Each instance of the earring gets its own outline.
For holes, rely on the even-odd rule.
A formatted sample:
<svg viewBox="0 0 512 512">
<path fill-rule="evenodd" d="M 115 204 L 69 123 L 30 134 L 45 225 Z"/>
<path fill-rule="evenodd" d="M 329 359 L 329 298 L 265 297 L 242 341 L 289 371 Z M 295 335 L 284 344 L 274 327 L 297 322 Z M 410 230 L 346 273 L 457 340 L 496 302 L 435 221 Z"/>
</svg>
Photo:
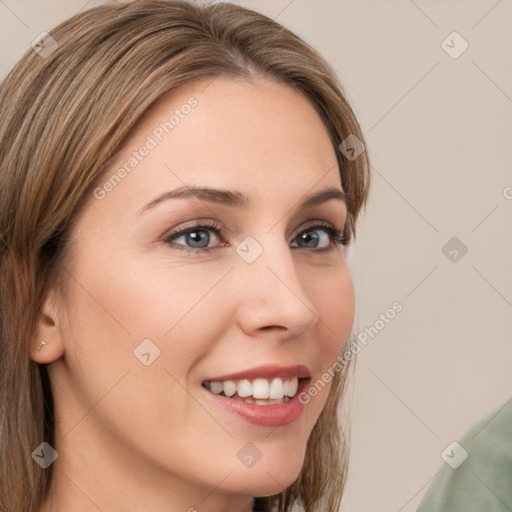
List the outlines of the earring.
<svg viewBox="0 0 512 512">
<path fill-rule="evenodd" d="M 46 342 L 42 341 L 37 347 L 37 350 L 40 350 L 44 344 L 45 346 L 46 344 Z"/>
</svg>

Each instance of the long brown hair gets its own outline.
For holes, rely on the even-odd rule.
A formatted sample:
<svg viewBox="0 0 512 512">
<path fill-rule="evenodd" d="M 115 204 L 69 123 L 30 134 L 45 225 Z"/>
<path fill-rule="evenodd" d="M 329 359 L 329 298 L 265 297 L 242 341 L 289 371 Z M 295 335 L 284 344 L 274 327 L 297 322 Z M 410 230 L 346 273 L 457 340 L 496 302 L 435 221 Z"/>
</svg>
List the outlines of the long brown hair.
<svg viewBox="0 0 512 512">
<path fill-rule="evenodd" d="M 43 441 L 53 443 L 54 429 L 52 394 L 46 367 L 30 359 L 30 349 L 47 292 L 64 281 L 69 234 L 102 171 L 151 105 L 163 94 L 190 81 L 225 76 L 248 80 L 259 75 L 286 84 L 304 95 L 323 120 L 336 151 L 342 186 L 347 195 L 348 218 L 344 234 L 348 244 L 355 233 L 357 217 L 368 196 L 369 170 L 366 151 L 356 158 L 337 148 L 349 135 L 365 140 L 336 75 L 322 57 L 296 35 L 262 14 L 228 3 L 199 5 L 177 0 L 138 0 L 96 7 L 71 18 L 52 30 L 42 52 L 28 51 L 0 85 L 0 271 L 0 507 L 9 512 L 38 512 L 51 486 L 52 468 L 43 470 L 31 459 L 31 453 Z M 257 500 L 264 510 L 290 511 L 295 504 L 308 511 L 336 511 L 339 505 L 347 473 L 347 443 L 339 424 L 338 409 L 348 373 L 336 372 L 325 408 L 309 438 L 304 466 L 296 482 L 274 498 Z"/>
</svg>

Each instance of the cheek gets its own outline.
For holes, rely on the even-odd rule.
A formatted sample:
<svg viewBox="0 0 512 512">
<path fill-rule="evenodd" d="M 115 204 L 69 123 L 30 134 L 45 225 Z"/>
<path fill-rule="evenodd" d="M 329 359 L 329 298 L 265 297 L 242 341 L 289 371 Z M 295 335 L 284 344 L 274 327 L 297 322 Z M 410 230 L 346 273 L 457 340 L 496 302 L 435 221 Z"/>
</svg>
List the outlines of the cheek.
<svg viewBox="0 0 512 512">
<path fill-rule="evenodd" d="M 345 369 L 346 365 L 339 357 L 350 336 L 353 326 L 355 310 L 355 295 L 353 283 L 348 267 L 344 264 L 322 273 L 321 278 L 315 279 L 315 285 L 310 285 L 310 296 L 319 314 L 318 333 L 315 337 L 315 344 L 312 348 L 316 353 L 319 363 L 308 387 L 301 396 L 301 400 L 308 404 L 312 414 L 312 418 L 316 421 L 326 403 L 333 379 L 336 374 Z"/>
<path fill-rule="evenodd" d="M 326 269 L 318 273 L 317 279 L 313 279 L 308 283 L 309 296 L 319 315 L 317 327 L 323 334 L 316 341 L 322 345 L 322 360 L 332 362 L 339 354 L 347 341 L 352 329 L 355 311 L 355 293 L 352 278 L 346 265 L 343 261 L 339 266 Z"/>
<path fill-rule="evenodd" d="M 197 316 L 197 312 L 201 311 L 204 326 L 215 317 L 215 309 L 223 305 L 211 298 L 215 294 L 224 274 L 229 269 L 229 265 L 194 265 L 180 260 L 179 264 L 157 258 L 142 258 L 135 256 L 125 258 L 125 264 L 121 267 L 110 268 L 101 279 L 96 279 L 92 285 L 97 295 L 102 297 L 105 305 L 120 324 L 124 326 L 133 340 L 146 338 L 169 339 L 192 316 Z"/>
<path fill-rule="evenodd" d="M 188 369 L 201 359 L 214 339 L 219 338 L 223 329 L 228 327 L 222 323 L 232 318 L 227 309 L 230 305 L 222 291 L 221 281 L 229 267 L 220 265 L 200 269 L 198 265 L 167 265 L 153 260 L 146 264 L 142 258 L 132 257 L 101 262 L 96 254 L 83 252 L 83 259 L 70 271 L 73 276 L 69 305 L 72 322 L 66 335 L 68 358 L 74 372 L 101 392 L 112 380 L 112 375 L 120 375 L 127 369 L 138 370 L 157 367 L 166 370 L 181 382 L 186 383 Z M 163 386 L 159 381 L 157 389 Z M 94 270 L 101 268 L 101 273 Z"/>
<path fill-rule="evenodd" d="M 65 333 L 67 374 L 53 376 L 67 380 L 58 399 L 60 404 L 67 404 L 65 433 L 78 423 L 73 435 L 74 441 L 88 424 L 97 424 L 114 443 L 122 442 L 168 466 L 170 461 L 181 461 L 197 451 L 195 444 L 201 432 L 211 432 L 222 439 L 226 433 L 197 402 L 194 388 L 189 392 L 188 372 L 204 355 L 225 328 L 216 317 L 233 318 L 223 312 L 228 305 L 223 299 L 221 286 L 211 288 L 226 272 L 221 268 L 203 273 L 192 265 L 175 268 L 154 265 L 147 268 L 133 264 L 132 268 L 110 265 L 100 274 L 89 271 L 100 263 L 84 257 L 88 264 L 71 269 L 73 280 L 69 295 L 70 323 Z M 218 456 L 218 445 L 211 443 L 211 457 Z M 226 454 L 232 451 L 228 438 L 223 449 Z M 152 435 L 140 436 L 149 429 Z M 80 420 L 89 409 L 85 422 Z M 181 439 L 179 444 L 171 442 L 175 438 Z M 73 408 L 71 415 L 67 405 Z M 215 308 L 218 315 L 211 314 Z"/>
</svg>

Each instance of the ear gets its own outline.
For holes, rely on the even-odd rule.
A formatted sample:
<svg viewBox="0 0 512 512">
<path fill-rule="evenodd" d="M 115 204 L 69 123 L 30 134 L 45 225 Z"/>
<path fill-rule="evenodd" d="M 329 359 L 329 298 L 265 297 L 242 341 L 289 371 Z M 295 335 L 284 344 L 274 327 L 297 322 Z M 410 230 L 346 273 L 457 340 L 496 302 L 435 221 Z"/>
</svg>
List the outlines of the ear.
<svg viewBox="0 0 512 512">
<path fill-rule="evenodd" d="M 31 359 L 38 363 L 45 364 L 53 362 L 61 357 L 64 353 L 64 349 L 61 312 L 58 307 L 55 292 L 50 290 L 45 301 L 38 323 L 34 337 L 31 342 L 30 353 Z"/>
</svg>

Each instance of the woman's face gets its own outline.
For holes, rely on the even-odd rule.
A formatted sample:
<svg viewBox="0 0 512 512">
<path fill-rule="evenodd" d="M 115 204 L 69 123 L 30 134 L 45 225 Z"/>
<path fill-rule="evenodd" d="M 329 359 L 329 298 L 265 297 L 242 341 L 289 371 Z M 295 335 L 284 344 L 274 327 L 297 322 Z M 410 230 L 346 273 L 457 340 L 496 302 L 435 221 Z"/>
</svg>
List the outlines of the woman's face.
<svg viewBox="0 0 512 512">
<path fill-rule="evenodd" d="M 137 487 L 144 490 L 145 498 L 168 495 L 161 501 L 201 511 L 223 496 L 257 496 L 280 492 L 296 479 L 303 463 L 307 441 L 326 401 L 330 383 L 304 406 L 297 394 L 315 382 L 333 365 L 351 331 L 354 311 L 353 287 L 342 246 L 331 240 L 331 229 L 343 230 L 346 214 L 346 203 L 333 193 L 308 204 L 308 200 L 329 188 L 342 192 L 335 151 L 320 118 L 307 101 L 291 88 L 259 79 L 251 84 L 217 77 L 212 83 L 195 82 L 167 94 L 150 110 L 98 183 L 73 231 L 73 256 L 68 267 L 68 294 L 65 314 L 47 320 L 46 345 L 40 352 L 53 361 L 49 368 L 57 416 L 57 459 L 55 463 L 98 507 L 130 495 L 133 506 Z"/>
</svg>

